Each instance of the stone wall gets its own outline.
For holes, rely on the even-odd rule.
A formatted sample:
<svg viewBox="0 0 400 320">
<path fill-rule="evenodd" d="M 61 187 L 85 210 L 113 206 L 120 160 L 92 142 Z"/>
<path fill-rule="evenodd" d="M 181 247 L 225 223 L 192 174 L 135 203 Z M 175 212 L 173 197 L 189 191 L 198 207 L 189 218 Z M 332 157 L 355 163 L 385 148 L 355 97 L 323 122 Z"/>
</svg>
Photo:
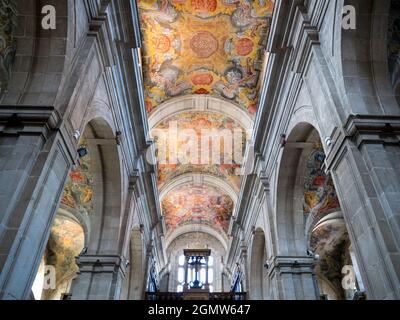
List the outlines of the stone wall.
<svg viewBox="0 0 400 320">
<path fill-rule="evenodd" d="M 271 53 L 268 66 L 261 109 L 256 120 L 257 125 L 253 138 L 257 157 L 255 162 L 256 168 L 254 175 L 245 177 L 238 201 L 236 225 L 233 229 L 234 236 L 242 241 L 234 240 L 229 252 L 231 267 L 243 258 L 243 251 L 249 253 L 249 239 L 256 226 L 255 221 L 259 211 L 253 208 L 261 205 L 265 211 L 266 243 L 269 261 L 268 265 L 269 279 L 274 299 L 318 299 L 320 293 L 315 281 L 315 266 L 318 262 L 311 252 L 307 252 L 307 240 L 305 235 L 303 213 L 304 190 L 300 194 L 302 164 L 300 157 L 302 150 L 307 147 L 307 138 L 314 129 L 318 132 L 326 155 L 325 170 L 332 175 L 366 292 L 368 299 L 399 299 L 399 249 L 398 208 L 399 184 L 398 165 L 393 161 L 399 150 L 399 107 L 389 81 L 386 41 L 389 1 L 380 2 L 372 1 L 277 1 L 268 48 Z M 356 8 L 358 25 L 356 30 L 345 30 L 339 27 L 343 5 L 352 5 Z"/>
</svg>

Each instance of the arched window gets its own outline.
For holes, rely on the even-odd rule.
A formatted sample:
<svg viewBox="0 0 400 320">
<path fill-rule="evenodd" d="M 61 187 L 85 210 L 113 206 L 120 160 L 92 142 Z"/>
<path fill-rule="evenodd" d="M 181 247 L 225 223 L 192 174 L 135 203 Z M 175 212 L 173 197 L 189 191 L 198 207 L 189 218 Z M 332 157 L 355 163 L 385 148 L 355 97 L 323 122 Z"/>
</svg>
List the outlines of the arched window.
<svg viewBox="0 0 400 320">
<path fill-rule="evenodd" d="M 185 269 L 186 259 L 184 255 L 181 255 L 178 259 L 177 282 L 178 280 L 177 292 L 183 292 L 185 285 Z M 208 284 L 210 292 L 214 292 L 214 259 L 211 255 L 208 259 Z M 200 279 L 199 279 L 201 283 L 206 284 L 207 282 L 207 270 L 206 265 L 201 267 L 199 274 L 200 274 Z M 191 268 L 188 268 L 188 284 L 195 280 L 195 270 Z"/>
</svg>

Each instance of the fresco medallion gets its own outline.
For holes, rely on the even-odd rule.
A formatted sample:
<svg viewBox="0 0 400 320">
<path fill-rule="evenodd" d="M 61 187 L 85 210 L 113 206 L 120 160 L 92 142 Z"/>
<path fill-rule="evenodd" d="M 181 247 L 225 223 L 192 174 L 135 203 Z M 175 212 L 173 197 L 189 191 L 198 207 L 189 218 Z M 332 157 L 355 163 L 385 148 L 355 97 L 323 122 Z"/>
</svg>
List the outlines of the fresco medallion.
<svg viewBox="0 0 400 320">
<path fill-rule="evenodd" d="M 208 58 L 214 54 L 217 51 L 218 47 L 218 41 L 213 35 L 213 34 L 208 31 L 199 31 L 194 35 L 190 41 L 190 46 L 193 52 L 200 58 Z"/>
</svg>

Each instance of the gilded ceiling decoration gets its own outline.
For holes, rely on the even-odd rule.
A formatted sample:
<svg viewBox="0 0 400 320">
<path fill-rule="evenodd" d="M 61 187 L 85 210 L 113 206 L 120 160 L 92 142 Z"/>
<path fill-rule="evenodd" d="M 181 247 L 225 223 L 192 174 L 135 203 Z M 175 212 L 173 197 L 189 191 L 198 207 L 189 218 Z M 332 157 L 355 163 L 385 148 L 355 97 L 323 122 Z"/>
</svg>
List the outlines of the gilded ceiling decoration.
<svg viewBox="0 0 400 320">
<path fill-rule="evenodd" d="M 177 188 L 171 191 L 162 201 L 162 209 L 168 231 L 172 231 L 179 226 L 190 224 L 204 224 L 214 228 L 218 231 L 222 231 L 227 233 L 234 204 L 231 198 L 220 190 L 214 187 L 206 185 L 191 185 Z"/>
<path fill-rule="evenodd" d="M 143 37 L 143 64 L 145 84 L 146 105 L 149 112 L 170 98 L 186 94 L 207 94 L 231 100 L 251 114 L 255 114 L 257 109 L 260 70 L 262 69 L 264 48 L 267 40 L 269 25 L 269 19 L 272 15 L 274 0 L 260 0 L 254 1 L 236 0 L 137 0 L 141 15 L 141 26 Z"/>
<path fill-rule="evenodd" d="M 176 177 L 186 173 L 203 173 L 212 175 L 220 178 L 230 183 L 234 189 L 239 190 L 240 182 L 240 176 L 237 174 L 241 167 L 241 159 L 245 150 L 246 138 L 246 132 L 233 120 L 221 114 L 201 112 L 187 112 L 170 117 L 160 123 L 152 133 L 156 141 L 157 146 L 158 164 L 158 184 L 160 188 L 167 182 Z M 230 148 L 229 144 L 225 145 L 229 138 L 232 143 Z M 207 141 L 207 147 L 204 147 L 203 141 Z M 196 150 L 194 154 L 189 151 Z M 214 152 L 217 156 L 213 158 Z M 171 153 L 175 154 L 174 158 Z"/>
</svg>

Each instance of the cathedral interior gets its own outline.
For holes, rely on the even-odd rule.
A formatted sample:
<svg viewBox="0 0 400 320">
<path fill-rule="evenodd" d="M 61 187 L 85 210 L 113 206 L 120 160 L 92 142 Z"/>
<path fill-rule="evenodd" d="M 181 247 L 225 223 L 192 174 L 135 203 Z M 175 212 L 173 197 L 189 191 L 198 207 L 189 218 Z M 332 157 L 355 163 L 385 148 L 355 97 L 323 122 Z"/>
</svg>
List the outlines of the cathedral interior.
<svg viewBox="0 0 400 320">
<path fill-rule="evenodd" d="M 400 300 L 400 0 L 0 0 L 0 300 Z"/>
</svg>

